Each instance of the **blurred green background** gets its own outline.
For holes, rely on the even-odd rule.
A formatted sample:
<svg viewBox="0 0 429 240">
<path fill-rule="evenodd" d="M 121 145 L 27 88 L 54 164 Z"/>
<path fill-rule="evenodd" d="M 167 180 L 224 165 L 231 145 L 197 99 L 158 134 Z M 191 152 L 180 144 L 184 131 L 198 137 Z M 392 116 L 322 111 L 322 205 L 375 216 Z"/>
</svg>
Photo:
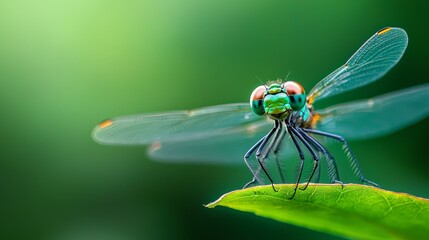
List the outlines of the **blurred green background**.
<svg viewBox="0 0 429 240">
<path fill-rule="evenodd" d="M 192 108 L 225 103 L 247 102 L 252 90 L 263 81 L 287 77 L 297 80 L 308 90 L 321 79 L 346 61 L 357 48 L 376 31 L 385 26 L 403 27 L 410 36 L 409 46 L 401 62 L 382 79 L 366 88 L 333 98 L 330 103 L 374 96 L 391 91 L 428 82 L 427 63 L 429 57 L 428 4 L 422 5 L 413 2 L 371 1 L 197 1 L 133 0 L 119 1 L 105 0 L 49 1 L 1 0 L 0 5 L 0 194 L 1 239 L 53 239 L 57 240 L 92 239 L 199 239 L 239 237 L 243 239 L 333 239 L 333 236 L 222 208 L 211 210 L 202 206 L 228 191 L 241 188 L 251 177 L 246 165 L 220 166 L 167 164 L 149 160 L 144 147 L 116 147 L 97 145 L 91 138 L 91 130 L 100 121 L 109 117 L 138 113 Z M 427 138 L 429 118 L 389 136 L 371 140 L 351 143 L 366 176 L 387 189 L 429 198 Z"/>
</svg>

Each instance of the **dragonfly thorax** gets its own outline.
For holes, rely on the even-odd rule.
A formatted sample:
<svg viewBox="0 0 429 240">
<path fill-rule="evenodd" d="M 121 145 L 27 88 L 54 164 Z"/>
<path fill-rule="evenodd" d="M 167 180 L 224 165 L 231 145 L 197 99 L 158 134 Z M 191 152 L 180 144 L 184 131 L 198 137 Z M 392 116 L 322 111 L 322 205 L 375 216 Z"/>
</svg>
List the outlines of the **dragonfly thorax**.
<svg viewBox="0 0 429 240">
<path fill-rule="evenodd" d="M 297 111 L 301 111 L 306 105 L 306 95 L 303 87 L 299 84 L 293 81 L 288 81 L 281 84 L 277 83 L 274 83 L 268 86 L 266 85 L 262 85 L 256 88 L 253 92 L 250 99 L 250 104 L 253 112 L 259 115 L 267 115 L 271 118 L 280 120 L 284 119 L 288 116 L 290 112 Z"/>
</svg>

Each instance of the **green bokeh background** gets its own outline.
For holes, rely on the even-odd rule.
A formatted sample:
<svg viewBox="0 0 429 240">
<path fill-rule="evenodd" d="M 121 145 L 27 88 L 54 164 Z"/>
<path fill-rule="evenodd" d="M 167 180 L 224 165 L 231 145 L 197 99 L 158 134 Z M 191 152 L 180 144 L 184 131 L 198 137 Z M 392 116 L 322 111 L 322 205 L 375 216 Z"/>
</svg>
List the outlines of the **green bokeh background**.
<svg viewBox="0 0 429 240">
<path fill-rule="evenodd" d="M 0 193 L 1 239 L 53 239 L 57 240 L 92 239 L 206 239 L 238 237 L 242 239 L 333 239 L 328 235 L 223 208 L 211 210 L 202 206 L 228 191 L 240 188 L 251 176 L 244 164 L 236 166 L 214 166 L 158 163 L 147 158 L 145 147 L 121 147 L 101 146 L 92 141 L 90 132 L 99 121 L 109 117 L 138 113 L 192 108 L 225 103 L 246 102 L 252 90 L 262 81 L 287 77 L 299 81 L 308 90 L 322 78 L 342 64 L 374 32 L 385 26 L 403 27 L 410 36 L 409 46 L 401 62 L 381 80 L 364 89 L 329 99 L 325 104 L 367 97 L 428 82 L 427 62 L 429 58 L 428 6 L 412 2 L 372 1 L 203 1 L 191 0 L 179 1 L 133 0 L 119 1 L 105 0 L 49 1 L 2 0 L 0 5 Z M 351 143 L 367 177 L 390 190 L 405 192 L 429 198 L 427 135 L 429 128 L 429 118 L 389 136 L 371 140 Z"/>
</svg>

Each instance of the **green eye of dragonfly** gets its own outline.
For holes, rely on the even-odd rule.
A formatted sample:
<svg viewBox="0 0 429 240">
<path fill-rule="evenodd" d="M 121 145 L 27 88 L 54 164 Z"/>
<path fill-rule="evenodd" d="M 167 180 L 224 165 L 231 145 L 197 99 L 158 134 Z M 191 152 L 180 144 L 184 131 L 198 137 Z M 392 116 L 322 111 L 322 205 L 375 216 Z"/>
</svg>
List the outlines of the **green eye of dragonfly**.
<svg viewBox="0 0 429 240">
<path fill-rule="evenodd" d="M 298 111 L 302 109 L 305 105 L 306 101 L 306 94 L 304 89 L 299 83 L 292 81 L 286 81 L 282 86 L 285 91 L 288 95 L 290 100 L 290 104 L 292 108 L 294 111 Z"/>
<path fill-rule="evenodd" d="M 250 99 L 250 105 L 253 112 L 258 115 L 263 115 L 265 114 L 265 110 L 263 104 L 266 88 L 264 85 L 262 85 L 258 87 L 252 92 Z"/>
</svg>

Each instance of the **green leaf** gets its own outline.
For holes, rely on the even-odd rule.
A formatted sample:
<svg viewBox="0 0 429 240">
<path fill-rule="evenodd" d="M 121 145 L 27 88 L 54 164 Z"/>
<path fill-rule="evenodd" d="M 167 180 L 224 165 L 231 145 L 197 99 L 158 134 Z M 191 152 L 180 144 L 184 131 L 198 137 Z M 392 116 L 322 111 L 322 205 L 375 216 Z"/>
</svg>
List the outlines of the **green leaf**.
<svg viewBox="0 0 429 240">
<path fill-rule="evenodd" d="M 218 206 L 223 206 L 246 212 L 251 212 L 257 215 L 315 230 L 349 238 L 364 239 L 429 239 L 429 200 L 404 193 L 398 193 L 364 185 L 352 184 L 345 184 L 343 188 L 337 184 L 312 184 L 304 191 L 298 190 L 294 198 L 290 200 L 295 184 L 275 185 L 277 192 L 273 191 L 271 185 L 254 187 L 235 191 L 225 194 L 216 201 L 205 206 L 211 208 Z"/>
</svg>

